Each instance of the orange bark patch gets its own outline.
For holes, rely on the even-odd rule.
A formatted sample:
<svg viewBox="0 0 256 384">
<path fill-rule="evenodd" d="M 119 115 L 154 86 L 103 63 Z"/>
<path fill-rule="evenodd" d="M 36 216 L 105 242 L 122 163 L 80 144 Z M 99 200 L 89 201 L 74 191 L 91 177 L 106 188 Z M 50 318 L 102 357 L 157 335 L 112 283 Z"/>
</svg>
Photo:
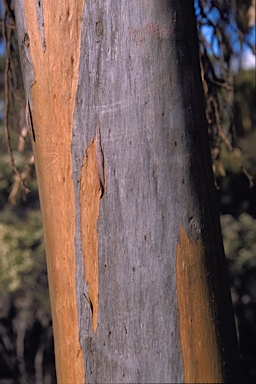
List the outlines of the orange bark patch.
<svg viewBox="0 0 256 384">
<path fill-rule="evenodd" d="M 76 296 L 75 220 L 75 206 L 74 189 L 72 177 L 72 162 L 71 147 L 73 120 L 79 71 L 82 19 L 84 1 L 45 1 L 41 4 L 43 8 L 44 32 L 46 50 L 43 46 L 37 20 L 35 1 L 24 0 L 25 14 L 29 38 L 29 44 L 34 71 L 34 83 L 31 89 L 32 97 L 31 111 L 35 136 L 35 141 L 33 145 L 39 189 L 40 201 L 43 220 L 53 323 L 57 378 L 59 383 L 84 383 L 85 379 L 83 355 L 79 340 L 78 318 Z"/>
<path fill-rule="evenodd" d="M 212 309 L 211 305 L 213 301 L 209 288 L 207 273 L 205 266 L 205 255 L 201 237 L 195 241 L 188 239 L 185 229 L 181 226 L 180 233 L 180 242 L 177 246 L 176 251 L 176 272 L 178 303 L 179 317 L 179 326 L 180 338 L 183 360 L 184 381 L 188 383 L 216 383 L 223 382 L 221 370 L 220 354 L 218 350 L 217 336 L 215 326 L 215 322 L 212 313 Z"/>
<path fill-rule="evenodd" d="M 82 247 L 84 258 L 84 270 L 85 278 L 88 284 L 89 296 L 89 300 L 92 312 L 92 322 L 94 333 L 96 332 L 97 326 L 98 304 L 98 245 L 97 222 L 99 214 L 99 205 L 102 192 L 98 173 L 98 169 L 96 153 L 96 144 L 94 140 L 88 147 L 85 155 L 83 159 L 83 163 L 81 172 L 80 191 L 81 217 L 81 235 Z"/>
</svg>

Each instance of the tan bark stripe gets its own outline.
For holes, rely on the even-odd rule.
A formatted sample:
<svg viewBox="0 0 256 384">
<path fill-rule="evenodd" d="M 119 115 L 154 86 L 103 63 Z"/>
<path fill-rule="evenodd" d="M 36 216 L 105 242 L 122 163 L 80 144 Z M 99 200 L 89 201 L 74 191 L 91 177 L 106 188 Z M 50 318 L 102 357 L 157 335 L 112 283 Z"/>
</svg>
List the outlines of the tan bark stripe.
<svg viewBox="0 0 256 384">
<path fill-rule="evenodd" d="M 185 230 L 182 226 L 180 229 L 180 241 L 176 249 L 176 270 L 177 286 L 179 321 L 179 330 L 183 361 L 184 381 L 187 383 L 218 383 L 223 382 L 220 357 L 217 343 L 218 335 L 216 335 L 215 321 L 211 313 L 211 308 L 213 299 L 209 290 L 207 274 L 205 267 L 205 254 L 201 237 L 194 241 L 190 240 L 187 235 Z"/>
<path fill-rule="evenodd" d="M 44 227 L 53 322 L 57 375 L 59 383 L 84 383 L 84 365 L 78 333 L 78 317 L 76 301 L 76 266 L 74 240 L 75 232 L 75 213 L 71 149 L 72 127 L 79 70 L 82 16 L 85 1 L 76 1 L 66 0 L 60 1 L 44 0 L 43 5 L 43 24 L 45 40 L 45 50 L 43 46 L 37 21 L 35 1 L 24 0 L 31 55 L 34 68 L 35 82 L 32 88 L 32 99 L 33 103 L 32 114 L 35 137 L 36 141 L 33 146 L 35 157 Z"/>
<path fill-rule="evenodd" d="M 94 139 L 89 145 L 83 159 L 83 163 L 81 172 L 80 193 L 81 215 L 81 234 L 82 248 L 84 259 L 84 272 L 85 278 L 88 284 L 89 297 L 88 300 L 91 308 L 92 316 L 92 322 L 94 333 L 96 332 L 97 326 L 98 304 L 98 245 L 97 222 L 99 214 L 99 207 L 101 195 L 102 194 L 98 170 L 96 151 L 96 144 Z"/>
</svg>

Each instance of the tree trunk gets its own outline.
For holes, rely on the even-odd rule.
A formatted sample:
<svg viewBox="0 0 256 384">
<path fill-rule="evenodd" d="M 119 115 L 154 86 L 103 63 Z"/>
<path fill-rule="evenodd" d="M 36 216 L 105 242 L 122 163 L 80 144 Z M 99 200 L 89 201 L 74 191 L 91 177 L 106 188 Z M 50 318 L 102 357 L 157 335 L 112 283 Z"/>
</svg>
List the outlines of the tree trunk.
<svg viewBox="0 0 256 384">
<path fill-rule="evenodd" d="M 44 228 L 54 332 L 58 383 L 107 383 L 236 382 L 239 374 L 238 351 L 211 167 L 199 69 L 197 39 L 193 2 L 181 0 L 152 0 L 50 1 L 15 0 L 15 10 L 27 103 L 27 118 L 33 142 Z"/>
</svg>

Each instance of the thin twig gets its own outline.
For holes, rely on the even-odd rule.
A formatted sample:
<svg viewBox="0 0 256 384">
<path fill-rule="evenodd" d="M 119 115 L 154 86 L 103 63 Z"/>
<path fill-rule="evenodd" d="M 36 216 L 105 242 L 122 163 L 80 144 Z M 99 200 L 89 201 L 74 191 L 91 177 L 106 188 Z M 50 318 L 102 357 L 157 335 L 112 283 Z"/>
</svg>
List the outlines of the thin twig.
<svg viewBox="0 0 256 384">
<path fill-rule="evenodd" d="M 234 151 L 234 148 L 231 144 L 224 133 L 221 125 L 220 118 L 218 111 L 218 108 L 216 100 L 212 97 L 212 102 L 214 106 L 216 123 L 218 131 L 218 133 L 220 137 L 228 149 L 231 154 L 231 155 L 238 165 L 241 170 L 248 179 L 250 188 L 254 187 L 254 180 L 252 176 L 246 169 Z"/>
<path fill-rule="evenodd" d="M 0 20 L 0 26 L 1 24 L 3 29 L 3 27 L 8 28 L 15 30 L 13 29 L 15 29 L 15 25 L 8 24 L 3 21 L 5 20 Z"/>
<path fill-rule="evenodd" d="M 12 168 L 15 173 L 19 179 L 21 185 L 26 193 L 30 192 L 30 191 L 25 184 L 25 183 L 22 176 L 18 170 L 15 163 L 12 150 L 10 141 L 9 120 L 9 78 L 8 78 L 10 67 L 9 41 L 7 33 L 7 29 L 5 23 L 7 16 L 7 14 L 6 5 L 5 8 L 3 19 L 2 28 L 2 32 L 4 39 L 5 53 L 6 57 L 5 70 L 4 78 L 5 82 L 5 113 L 4 128 L 7 146 L 8 154 L 10 158 Z"/>
</svg>

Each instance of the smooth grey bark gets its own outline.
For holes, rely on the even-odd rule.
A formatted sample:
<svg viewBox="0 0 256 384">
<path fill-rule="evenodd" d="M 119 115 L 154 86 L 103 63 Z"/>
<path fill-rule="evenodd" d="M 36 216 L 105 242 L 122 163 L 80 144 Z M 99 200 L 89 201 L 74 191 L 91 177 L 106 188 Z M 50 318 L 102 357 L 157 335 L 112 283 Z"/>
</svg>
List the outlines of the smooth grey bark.
<svg viewBox="0 0 256 384">
<path fill-rule="evenodd" d="M 175 247 L 178 240 L 177 224 L 174 219 L 178 213 L 180 204 L 172 204 L 172 194 L 168 191 L 175 183 L 173 179 L 171 152 L 174 148 L 174 141 L 178 141 L 181 134 L 174 131 L 182 129 L 184 117 L 180 106 L 182 102 L 179 87 L 175 83 L 177 64 L 170 56 L 176 56 L 174 40 L 159 37 L 158 28 L 166 28 L 167 35 L 174 32 L 175 16 L 168 1 L 128 1 L 103 1 L 99 4 L 89 1 L 85 5 L 83 25 L 79 88 L 77 94 L 77 107 L 75 113 L 73 147 L 75 187 L 80 177 L 79 171 L 85 150 L 95 134 L 96 121 L 100 120 L 102 146 L 106 165 L 106 175 L 107 191 L 102 199 L 98 224 L 99 252 L 99 326 L 95 337 L 92 332 L 84 320 L 89 318 L 82 312 L 91 310 L 82 306 L 81 321 L 82 345 L 86 356 L 86 377 L 89 382 L 171 382 L 182 381 L 182 362 L 178 336 L 175 276 Z M 175 152 L 176 162 L 175 179 L 182 172 L 184 159 L 178 143 Z M 77 247 L 78 266 L 82 259 L 79 240 L 79 204 L 78 200 Z M 78 272 L 78 294 L 81 295 L 80 283 L 84 281 L 80 268 Z M 103 28 L 101 36 L 97 35 L 96 26 L 100 22 Z M 178 127 L 170 131 L 170 120 Z M 178 105 L 171 113 L 169 105 Z M 182 213 L 187 214 L 187 209 L 183 206 Z M 149 31 L 151 23 L 153 29 L 152 36 Z M 190 211 L 195 209 L 193 204 Z"/>
<path fill-rule="evenodd" d="M 184 227 L 189 237 L 195 239 L 202 234 L 206 241 L 213 269 L 224 276 L 215 276 L 222 285 L 226 275 L 218 265 L 218 255 L 223 255 L 216 201 L 213 195 L 213 184 L 200 79 L 194 12 L 192 2 L 164 1 L 95 1 L 88 0 L 84 7 L 79 81 L 74 122 L 72 148 L 74 185 L 76 197 L 76 216 L 77 297 L 80 314 L 80 339 L 85 359 L 86 380 L 90 383 L 97 382 L 166 383 L 183 381 L 183 368 L 178 326 L 175 261 L 180 227 Z M 99 254 L 99 311 L 97 333 L 93 333 L 90 321 L 90 306 L 84 306 L 83 292 L 87 292 L 84 276 L 80 232 L 80 207 L 79 194 L 82 160 L 86 149 L 95 136 L 95 127 L 99 123 L 101 132 L 101 142 L 106 168 L 106 190 L 101 200 L 98 224 Z M 229 294 L 225 286 L 222 307 L 222 326 L 227 339 L 234 337 L 234 329 L 229 330 L 225 315 L 232 316 Z M 214 296 L 219 289 L 213 280 L 212 287 Z"/>
</svg>

